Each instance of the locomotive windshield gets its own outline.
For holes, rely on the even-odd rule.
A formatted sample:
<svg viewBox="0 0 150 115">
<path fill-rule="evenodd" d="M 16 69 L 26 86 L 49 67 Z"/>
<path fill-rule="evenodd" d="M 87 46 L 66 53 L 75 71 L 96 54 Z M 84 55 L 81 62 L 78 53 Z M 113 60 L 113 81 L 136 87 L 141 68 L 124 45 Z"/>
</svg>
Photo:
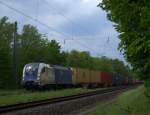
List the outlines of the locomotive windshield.
<svg viewBox="0 0 150 115">
<path fill-rule="evenodd" d="M 25 74 L 24 78 L 25 76 L 25 80 L 35 80 L 37 77 L 38 70 L 39 64 L 37 63 L 30 63 L 32 64 L 27 64 L 25 67 L 25 71 L 24 76 Z"/>
<path fill-rule="evenodd" d="M 39 64 L 37 63 L 30 63 L 32 64 L 27 64 L 25 68 L 25 70 L 27 73 L 35 71 L 39 70 L 38 69 Z"/>
</svg>

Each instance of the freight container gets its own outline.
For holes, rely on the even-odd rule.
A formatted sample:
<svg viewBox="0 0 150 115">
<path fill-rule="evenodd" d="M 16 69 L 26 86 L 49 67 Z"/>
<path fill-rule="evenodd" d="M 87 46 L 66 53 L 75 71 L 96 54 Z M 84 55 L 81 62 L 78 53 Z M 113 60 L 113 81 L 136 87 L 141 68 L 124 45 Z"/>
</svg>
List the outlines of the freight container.
<svg viewBox="0 0 150 115">
<path fill-rule="evenodd" d="M 95 71 L 91 70 L 90 83 L 92 84 L 96 83 L 94 84 L 100 84 L 101 82 L 100 76 L 99 78 L 100 72 L 99 71 Z"/>
<path fill-rule="evenodd" d="M 63 67 L 59 66 L 53 66 L 54 73 L 55 77 L 55 83 L 59 85 L 65 85 L 70 84 L 71 86 L 72 82 L 72 72 L 70 68 Z"/>
<path fill-rule="evenodd" d="M 72 75 L 73 79 L 73 83 L 74 85 L 81 84 L 89 84 L 90 82 L 90 71 L 86 69 L 76 68 L 72 68 L 73 76 Z"/>
<path fill-rule="evenodd" d="M 112 82 L 114 86 L 117 86 L 117 83 L 118 77 L 114 72 L 112 75 Z"/>
<path fill-rule="evenodd" d="M 90 70 L 86 69 L 83 69 L 83 71 L 85 75 L 83 77 L 83 82 L 84 80 L 83 84 L 84 83 L 90 84 L 90 74 L 91 76 Z"/>
<path fill-rule="evenodd" d="M 143 82 L 138 79 L 135 79 L 135 83 L 140 83 L 141 81 L 141 83 Z"/>
<path fill-rule="evenodd" d="M 120 85 L 123 85 L 125 80 L 125 77 L 121 75 L 119 75 L 120 81 Z"/>
<path fill-rule="evenodd" d="M 127 85 L 128 85 L 128 76 L 125 76 L 124 79 L 124 84 Z"/>
<path fill-rule="evenodd" d="M 112 74 L 107 72 L 100 72 L 101 84 L 105 86 L 111 86 L 112 84 Z"/>
<path fill-rule="evenodd" d="M 124 77 L 118 74 L 113 74 L 113 85 L 119 86 L 117 85 L 123 85 L 125 80 Z"/>
<path fill-rule="evenodd" d="M 129 84 L 133 84 L 133 77 L 129 76 L 128 78 L 128 82 Z"/>
<path fill-rule="evenodd" d="M 135 84 L 136 82 L 136 78 L 134 77 L 132 77 L 133 81 L 132 83 Z"/>
</svg>

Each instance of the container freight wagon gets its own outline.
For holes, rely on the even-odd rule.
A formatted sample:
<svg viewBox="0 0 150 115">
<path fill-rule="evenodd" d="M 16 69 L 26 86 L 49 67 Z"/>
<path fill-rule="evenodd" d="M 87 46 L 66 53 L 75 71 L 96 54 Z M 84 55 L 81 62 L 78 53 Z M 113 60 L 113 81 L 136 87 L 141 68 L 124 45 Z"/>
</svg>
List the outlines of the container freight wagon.
<svg viewBox="0 0 150 115">
<path fill-rule="evenodd" d="M 121 75 L 122 79 L 122 85 L 126 85 L 127 81 L 125 80 L 127 80 L 125 76 Z"/>
<path fill-rule="evenodd" d="M 67 86 L 72 85 L 72 72 L 70 68 L 58 66 L 50 66 L 53 67 L 54 74 L 55 78 L 55 83 L 56 85 L 60 85 Z"/>
<path fill-rule="evenodd" d="M 101 78 L 101 84 L 104 86 L 112 86 L 113 82 L 112 84 L 112 74 L 110 73 L 104 72 L 100 72 L 99 76 L 100 75 L 99 77 Z"/>
<path fill-rule="evenodd" d="M 118 74 L 113 73 L 112 77 L 113 83 L 113 85 L 118 86 L 119 85 L 123 85 L 125 80 L 124 77 Z"/>
<path fill-rule="evenodd" d="M 128 85 L 128 76 L 125 76 L 124 79 L 124 85 Z"/>
<path fill-rule="evenodd" d="M 90 76 L 90 82 L 91 86 L 97 86 L 101 85 L 101 81 L 100 72 L 98 71 L 91 70 L 90 73 L 91 73 Z"/>
<path fill-rule="evenodd" d="M 132 77 L 133 81 L 132 79 L 132 84 L 135 84 L 136 82 L 136 78 L 134 77 Z"/>
<path fill-rule="evenodd" d="M 76 85 L 89 85 L 90 81 L 90 71 L 86 69 L 77 68 L 73 68 L 71 69 L 72 71 L 72 76 L 73 84 Z"/>
<path fill-rule="evenodd" d="M 128 84 L 133 84 L 133 77 L 129 76 L 128 79 Z"/>
</svg>

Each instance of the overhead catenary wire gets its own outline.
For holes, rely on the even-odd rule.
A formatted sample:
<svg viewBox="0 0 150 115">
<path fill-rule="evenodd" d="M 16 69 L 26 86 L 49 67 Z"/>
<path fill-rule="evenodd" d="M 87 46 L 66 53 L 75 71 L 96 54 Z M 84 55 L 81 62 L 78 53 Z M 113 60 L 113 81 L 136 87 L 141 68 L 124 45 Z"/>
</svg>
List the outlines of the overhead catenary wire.
<svg viewBox="0 0 150 115">
<path fill-rule="evenodd" d="M 39 9 L 39 0 L 37 0 L 36 9 L 35 14 L 36 12 L 35 16 L 38 21 Z"/>
<path fill-rule="evenodd" d="M 47 25 L 36 18 L 33 17 L 28 15 L 21 11 L 15 8 L 14 8 L 11 6 L 1 1 L 0 0 L 0 4 L 1 4 L 14 11 L 32 20 L 39 23 L 40 24 L 46 27 L 50 30 L 54 31 L 66 37 L 67 37 L 69 36 L 60 31 L 48 25 Z"/>
<path fill-rule="evenodd" d="M 33 17 L 15 8 L 11 6 L 0 0 L 0 4 L 1 4 L 14 11 L 17 13 L 22 15 L 36 22 L 37 22 L 43 26 L 47 27 L 48 29 L 56 32 L 60 34 L 61 35 L 65 36 L 67 38 L 71 36 L 69 35 L 64 33 L 48 25 L 47 25 L 39 20 L 39 19 Z M 81 46 L 93 51 L 93 52 L 98 53 L 96 52 L 91 48 L 87 46 L 86 45 L 81 43 L 78 41 L 74 39 L 72 39 L 78 42 Z"/>
</svg>

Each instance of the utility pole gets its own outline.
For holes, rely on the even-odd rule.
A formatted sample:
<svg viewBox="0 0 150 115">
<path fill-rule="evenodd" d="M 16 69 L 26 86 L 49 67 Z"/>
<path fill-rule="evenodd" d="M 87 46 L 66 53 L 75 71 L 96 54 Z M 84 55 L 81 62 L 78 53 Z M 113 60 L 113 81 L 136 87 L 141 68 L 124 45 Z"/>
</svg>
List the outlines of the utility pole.
<svg viewBox="0 0 150 115">
<path fill-rule="evenodd" d="M 17 47 L 16 44 L 17 30 L 17 22 L 15 22 L 14 29 L 13 42 L 13 77 L 15 85 L 17 85 L 17 66 L 16 61 L 17 63 L 16 56 L 16 51 Z"/>
</svg>

